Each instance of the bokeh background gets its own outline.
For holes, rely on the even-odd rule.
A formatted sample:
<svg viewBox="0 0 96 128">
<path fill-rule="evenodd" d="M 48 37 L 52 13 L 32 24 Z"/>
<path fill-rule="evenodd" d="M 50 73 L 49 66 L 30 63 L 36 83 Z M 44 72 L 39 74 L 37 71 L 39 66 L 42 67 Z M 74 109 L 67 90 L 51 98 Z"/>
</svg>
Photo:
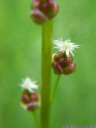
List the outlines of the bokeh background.
<svg viewBox="0 0 96 128">
<path fill-rule="evenodd" d="M 75 50 L 74 53 L 75 55 L 74 60 L 77 64 L 77 72 L 71 75 L 67 76 L 62 75 L 56 95 L 56 97 L 51 110 L 51 121 L 50 128 L 61 128 L 65 125 L 96 125 L 96 0 L 60 0 L 62 1 L 57 0 L 60 6 L 60 10 L 57 16 L 55 17 L 54 22 L 53 39 L 63 38 L 63 40 L 70 38 L 74 42 L 81 45 L 80 48 Z M 40 75 L 41 65 L 41 26 L 34 24 L 31 20 L 29 16 L 31 0 L 0 0 L 0 128 L 31 128 L 35 128 L 34 125 L 32 114 L 28 112 L 23 110 L 19 105 L 20 98 L 21 96 L 22 90 L 19 85 L 24 77 L 30 76 L 33 80 L 37 80 L 37 82 L 40 86 L 41 79 L 40 81 L 41 73 Z M 52 89 L 56 78 L 52 70 Z M 39 109 L 37 112 L 39 119 Z"/>
</svg>

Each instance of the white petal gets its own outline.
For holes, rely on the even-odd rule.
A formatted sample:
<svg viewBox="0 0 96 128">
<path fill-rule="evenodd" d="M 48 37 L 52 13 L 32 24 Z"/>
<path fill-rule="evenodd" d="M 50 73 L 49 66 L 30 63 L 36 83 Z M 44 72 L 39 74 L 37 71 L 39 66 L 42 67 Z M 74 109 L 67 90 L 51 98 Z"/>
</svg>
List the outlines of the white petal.
<svg viewBox="0 0 96 128">
<path fill-rule="evenodd" d="M 72 51 L 71 50 L 70 52 L 72 55 L 73 57 L 74 55 Z"/>
<path fill-rule="evenodd" d="M 39 87 L 34 83 L 36 82 L 31 81 L 31 79 L 27 77 L 24 81 L 23 79 L 23 82 L 20 86 L 24 89 L 26 89 L 30 92 L 34 92 L 34 89 L 37 89 Z"/>
<path fill-rule="evenodd" d="M 67 58 L 69 55 L 69 50 L 67 48 L 66 52 Z"/>
<path fill-rule="evenodd" d="M 72 52 L 75 48 L 79 48 L 80 45 L 75 45 L 75 43 L 72 43 L 70 39 L 66 40 L 63 42 L 61 37 L 61 41 L 59 40 L 54 40 L 53 42 L 56 46 L 57 47 L 53 47 L 59 50 L 60 52 L 64 53 L 65 52 L 67 56 L 69 56 L 69 52 L 74 56 L 73 52 Z"/>
</svg>

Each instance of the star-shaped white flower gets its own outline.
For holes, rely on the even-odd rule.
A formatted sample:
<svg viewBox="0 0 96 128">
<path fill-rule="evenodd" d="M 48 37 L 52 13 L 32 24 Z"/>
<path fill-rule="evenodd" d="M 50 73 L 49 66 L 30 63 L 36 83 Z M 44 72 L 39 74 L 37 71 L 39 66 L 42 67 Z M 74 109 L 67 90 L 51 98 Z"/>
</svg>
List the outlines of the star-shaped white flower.
<svg viewBox="0 0 96 128">
<path fill-rule="evenodd" d="M 24 81 L 23 79 L 23 82 L 20 86 L 24 89 L 28 90 L 30 92 L 34 92 L 35 89 L 38 89 L 38 86 L 34 83 L 37 83 L 35 81 L 31 81 L 31 79 L 27 77 Z"/>
<path fill-rule="evenodd" d="M 67 56 L 68 57 L 70 53 L 74 56 L 73 51 L 75 48 L 79 48 L 80 45 L 75 45 L 75 43 L 72 43 L 70 39 L 66 40 L 63 42 L 62 39 L 61 37 L 61 41 L 59 40 L 55 40 L 52 42 L 56 45 L 55 49 L 56 48 L 60 51 L 58 52 L 64 53 L 64 51 Z"/>
</svg>

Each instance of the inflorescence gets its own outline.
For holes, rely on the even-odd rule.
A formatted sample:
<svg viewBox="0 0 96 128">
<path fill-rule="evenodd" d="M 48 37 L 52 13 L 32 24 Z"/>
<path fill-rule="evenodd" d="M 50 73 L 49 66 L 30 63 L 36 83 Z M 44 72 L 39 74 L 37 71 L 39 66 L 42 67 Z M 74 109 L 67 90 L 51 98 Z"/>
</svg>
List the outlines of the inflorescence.
<svg viewBox="0 0 96 128">
<path fill-rule="evenodd" d="M 56 47 L 54 47 L 58 49 L 58 52 L 53 54 L 52 59 L 52 66 L 55 73 L 55 74 L 60 75 L 58 74 L 63 74 L 67 75 L 72 73 L 76 71 L 76 64 L 77 63 L 73 62 L 73 59 L 72 54 L 74 57 L 73 51 L 74 49 L 79 47 L 79 45 L 75 45 L 75 43 L 73 43 L 69 40 L 66 40 L 63 42 L 61 37 L 61 41 L 57 40 L 54 40 L 54 45 L 55 43 Z"/>
<path fill-rule="evenodd" d="M 21 86 L 24 90 L 22 94 L 21 101 L 20 102 L 21 108 L 22 106 L 25 110 L 26 109 L 30 111 L 33 111 L 37 109 L 38 107 L 39 109 L 40 103 L 40 96 L 35 90 L 39 87 L 34 83 L 36 82 L 31 81 L 31 79 L 30 78 L 26 78 L 21 85 Z"/>
<path fill-rule="evenodd" d="M 45 2 L 43 2 L 39 0 L 33 0 L 32 5 L 31 3 L 31 8 L 32 10 L 30 14 L 30 16 L 33 20 L 34 21 L 38 24 L 42 24 L 53 18 L 55 16 L 56 16 L 59 10 L 59 7 L 57 3 L 53 0 L 48 0 Z"/>
</svg>

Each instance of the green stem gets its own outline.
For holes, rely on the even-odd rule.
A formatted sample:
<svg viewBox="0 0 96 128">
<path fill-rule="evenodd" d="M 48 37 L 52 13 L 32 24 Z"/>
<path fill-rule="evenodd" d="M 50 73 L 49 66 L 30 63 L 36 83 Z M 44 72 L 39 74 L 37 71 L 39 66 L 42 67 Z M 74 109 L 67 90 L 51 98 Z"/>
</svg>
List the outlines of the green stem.
<svg viewBox="0 0 96 128">
<path fill-rule="evenodd" d="M 55 84 L 51 97 L 51 103 L 53 101 L 56 93 L 57 88 L 59 83 L 60 77 L 60 75 L 58 75 L 56 80 Z"/>
<path fill-rule="evenodd" d="M 52 55 L 51 50 L 52 52 L 52 33 L 53 29 L 52 20 L 49 21 L 45 24 L 42 26 L 42 55 L 41 70 L 41 85 L 42 83 L 41 92 L 41 128 L 49 128 L 49 122 L 50 106 L 50 95 L 51 79 L 51 69 Z"/>
<path fill-rule="evenodd" d="M 39 128 L 39 126 L 37 116 L 35 112 L 33 112 L 33 117 L 35 125 L 35 128 Z"/>
</svg>

